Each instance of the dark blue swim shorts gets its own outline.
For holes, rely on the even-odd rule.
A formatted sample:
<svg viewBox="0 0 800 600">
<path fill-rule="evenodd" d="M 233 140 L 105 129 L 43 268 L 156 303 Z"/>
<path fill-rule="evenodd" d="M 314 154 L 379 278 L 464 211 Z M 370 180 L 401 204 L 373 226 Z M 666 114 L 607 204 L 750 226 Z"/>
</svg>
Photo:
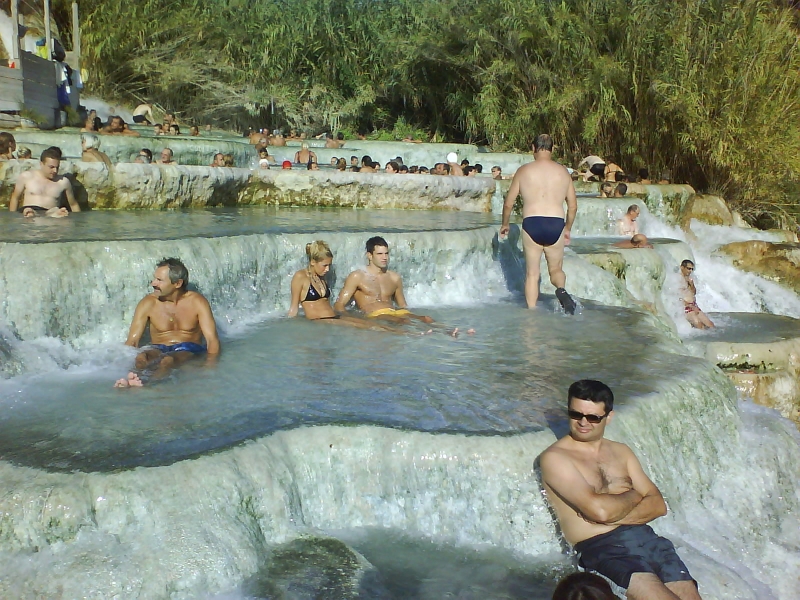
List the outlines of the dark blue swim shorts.
<svg viewBox="0 0 800 600">
<path fill-rule="evenodd" d="M 621 588 L 627 590 L 633 573 L 653 573 L 664 583 L 679 581 L 694 581 L 685 565 L 676 553 L 674 546 L 668 539 L 659 536 L 647 525 L 623 525 L 607 533 L 590 538 L 576 544 L 575 549 L 579 556 L 578 565 L 586 571 L 595 572 L 607 578 Z"/>
<path fill-rule="evenodd" d="M 202 354 L 207 351 L 206 347 L 200 344 L 189 342 L 184 342 L 172 345 L 152 344 L 152 347 L 159 350 L 164 354 L 168 354 L 185 351 L 195 354 Z"/>
</svg>

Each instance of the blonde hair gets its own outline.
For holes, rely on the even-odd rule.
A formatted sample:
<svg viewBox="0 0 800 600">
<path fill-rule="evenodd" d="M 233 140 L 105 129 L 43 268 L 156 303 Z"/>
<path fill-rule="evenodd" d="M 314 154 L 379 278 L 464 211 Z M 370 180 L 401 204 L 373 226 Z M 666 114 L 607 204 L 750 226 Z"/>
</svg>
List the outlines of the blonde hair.
<svg viewBox="0 0 800 600">
<path fill-rule="evenodd" d="M 333 254 L 327 243 L 321 240 L 318 240 L 313 242 L 306 244 L 306 253 L 310 262 L 313 261 L 318 262 L 327 258 L 333 258 Z"/>
</svg>

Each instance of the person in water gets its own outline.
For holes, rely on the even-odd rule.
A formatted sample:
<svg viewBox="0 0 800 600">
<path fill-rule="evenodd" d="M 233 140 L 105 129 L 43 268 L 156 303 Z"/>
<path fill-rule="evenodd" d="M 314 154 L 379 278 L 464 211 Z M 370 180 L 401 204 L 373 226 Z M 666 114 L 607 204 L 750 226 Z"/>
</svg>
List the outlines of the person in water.
<svg viewBox="0 0 800 600">
<path fill-rule="evenodd" d="M 305 316 L 309 320 L 348 325 L 365 329 L 396 332 L 396 330 L 362 319 L 336 313 L 330 304 L 331 290 L 325 279 L 331 267 L 333 260 L 333 254 L 326 242 L 319 240 L 306 244 L 306 254 L 308 258 L 308 266 L 296 272 L 291 280 L 291 299 L 288 317 L 297 317 L 301 305 Z"/>
<path fill-rule="evenodd" d="M 65 217 L 69 215 L 69 211 L 60 205 L 61 194 L 65 195 L 70 207 L 73 212 L 80 212 L 80 207 L 75 199 L 70 181 L 65 177 L 58 174 L 62 153 L 58 147 L 50 147 L 42 151 L 39 170 L 25 171 L 19 175 L 10 199 L 9 208 L 10 212 L 17 212 L 22 198 L 21 209 L 23 217 L 47 216 L 52 217 Z"/>
<path fill-rule="evenodd" d="M 639 461 L 627 445 L 604 439 L 605 428 L 614 417 L 612 391 L 606 384 L 595 380 L 580 380 L 572 384 L 568 391 L 569 433 L 547 448 L 538 458 L 543 486 L 549 503 L 555 513 L 564 536 L 578 554 L 578 564 L 583 570 L 597 573 L 611 582 L 615 592 L 626 590 L 628 600 L 700 600 L 696 583 L 670 541 L 658 535 L 646 524 L 667 513 L 667 507 L 659 490 L 644 472 Z"/>
<path fill-rule="evenodd" d="M 366 268 L 357 270 L 349 274 L 334 306 L 337 313 L 345 313 L 347 306 L 352 299 L 368 318 L 379 318 L 396 322 L 407 322 L 412 318 L 428 323 L 434 322 L 432 318 L 411 313 L 408 309 L 403 292 L 402 280 L 399 274 L 388 269 L 389 259 L 389 250 L 388 243 L 383 237 L 375 236 L 366 241 L 366 255 L 368 263 Z"/>
<path fill-rule="evenodd" d="M 154 291 L 143 298 L 137 305 L 125 344 L 137 348 L 148 322 L 151 341 L 150 347 L 138 354 L 135 360 L 136 369 L 140 372 L 154 368 L 151 379 L 163 378 L 174 368 L 194 357 L 203 355 L 214 358 L 221 352 L 215 321 L 208 301 L 201 294 L 187 289 L 189 281 L 188 270 L 178 258 L 164 258 L 157 264 L 151 285 Z M 144 385 L 139 373 L 130 372 L 127 377 L 116 382 L 115 387 L 139 387 Z"/>
<path fill-rule="evenodd" d="M 698 306 L 696 300 L 696 285 L 693 279 L 692 274 L 695 269 L 694 263 L 687 259 L 681 262 L 680 269 L 682 280 L 682 284 L 680 290 L 681 299 L 684 306 L 684 313 L 687 320 L 694 328 L 703 329 L 709 329 L 715 327 L 714 323 L 710 319 Z"/>
<path fill-rule="evenodd" d="M 499 232 L 500 239 L 506 238 L 510 230 L 510 218 L 517 196 L 521 195 L 523 199 L 523 247 L 526 263 L 525 296 L 528 308 L 535 308 L 539 293 L 540 259 L 544 251 L 551 281 L 556 288 L 556 296 L 566 314 L 575 314 L 576 304 L 565 289 L 566 277 L 563 268 L 564 247 L 569 243 L 571 230 L 577 211 L 576 193 L 571 177 L 566 168 L 552 160 L 553 140 L 549 134 L 540 134 L 535 140 L 533 146 L 535 160 L 519 168 L 515 173 L 503 207 L 502 222 Z M 567 206 L 566 216 L 564 210 L 565 201 Z"/>
<path fill-rule="evenodd" d="M 633 204 L 628 207 L 625 215 L 617 222 L 617 227 L 619 235 L 625 235 L 625 236 L 638 234 L 639 232 L 637 220 L 640 214 L 640 209 L 637 204 Z"/>
<path fill-rule="evenodd" d="M 653 245 L 649 242 L 647 237 L 643 234 L 639 233 L 632 236 L 630 240 L 624 240 L 613 244 L 614 247 L 628 249 L 634 249 L 645 248 L 652 249 Z"/>
<path fill-rule="evenodd" d="M 554 591 L 551 600 L 617 600 L 608 582 L 600 576 L 592 573 L 584 572 L 577 572 L 569 575 L 561 580 Z"/>
</svg>

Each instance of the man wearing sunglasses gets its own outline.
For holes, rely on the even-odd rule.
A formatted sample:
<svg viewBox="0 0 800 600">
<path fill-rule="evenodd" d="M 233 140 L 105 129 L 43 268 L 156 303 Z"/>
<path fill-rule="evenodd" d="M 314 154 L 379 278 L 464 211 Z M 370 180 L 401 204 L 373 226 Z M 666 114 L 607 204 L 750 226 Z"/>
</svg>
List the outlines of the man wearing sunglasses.
<svg viewBox="0 0 800 600">
<path fill-rule="evenodd" d="M 700 600 L 697 586 L 669 540 L 659 536 L 646 524 L 667 513 L 667 507 L 659 490 L 647 476 L 630 448 L 623 444 L 604 439 L 605 428 L 613 418 L 613 393 L 607 385 L 595 380 L 580 380 L 571 385 L 568 392 L 568 411 L 570 432 L 543 452 L 539 458 L 542 481 L 550 504 L 556 513 L 563 535 L 579 554 L 579 565 L 585 570 L 598 573 L 611 582 L 617 593 L 626 591 L 628 600 Z"/>
</svg>

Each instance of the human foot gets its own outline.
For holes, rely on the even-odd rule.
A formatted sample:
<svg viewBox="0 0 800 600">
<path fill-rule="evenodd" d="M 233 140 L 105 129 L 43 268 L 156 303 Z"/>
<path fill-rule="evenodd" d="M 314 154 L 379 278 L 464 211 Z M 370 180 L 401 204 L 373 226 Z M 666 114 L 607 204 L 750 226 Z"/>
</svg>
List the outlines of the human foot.
<svg viewBox="0 0 800 600">
<path fill-rule="evenodd" d="M 137 374 L 133 372 L 129 372 L 127 379 L 125 378 L 120 379 L 115 382 L 114 387 L 117 388 L 142 387 L 143 383 Z"/>
</svg>

